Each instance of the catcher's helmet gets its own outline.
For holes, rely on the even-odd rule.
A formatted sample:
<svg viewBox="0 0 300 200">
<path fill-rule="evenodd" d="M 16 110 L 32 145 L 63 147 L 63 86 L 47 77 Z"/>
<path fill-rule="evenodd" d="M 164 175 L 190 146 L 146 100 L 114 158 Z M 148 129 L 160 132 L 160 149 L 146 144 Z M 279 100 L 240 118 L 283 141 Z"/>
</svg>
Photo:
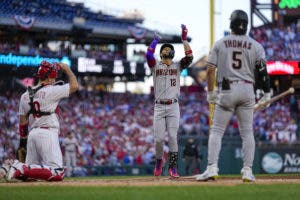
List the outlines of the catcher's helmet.
<svg viewBox="0 0 300 200">
<path fill-rule="evenodd" d="M 37 75 L 37 78 L 41 79 L 50 78 L 56 78 L 57 76 L 57 66 L 56 68 L 55 64 L 52 64 L 46 61 L 42 61 L 39 68 Z"/>
<path fill-rule="evenodd" d="M 169 47 L 171 50 L 169 54 L 169 58 L 173 59 L 175 55 L 175 53 L 174 46 L 172 44 L 166 43 L 162 45 L 160 49 L 160 54 L 161 54 L 164 48 Z"/>
<path fill-rule="evenodd" d="M 242 35 L 246 34 L 247 30 L 248 21 L 248 17 L 246 12 L 242 10 L 234 10 L 231 15 L 230 18 L 230 28 L 234 33 L 238 35 Z"/>
</svg>

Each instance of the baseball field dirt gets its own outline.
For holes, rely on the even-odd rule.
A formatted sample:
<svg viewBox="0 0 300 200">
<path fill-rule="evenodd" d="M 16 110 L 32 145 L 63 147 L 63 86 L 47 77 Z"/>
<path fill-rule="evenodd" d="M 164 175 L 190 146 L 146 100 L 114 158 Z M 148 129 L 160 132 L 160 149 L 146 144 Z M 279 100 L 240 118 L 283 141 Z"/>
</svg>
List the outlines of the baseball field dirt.
<svg viewBox="0 0 300 200">
<path fill-rule="evenodd" d="M 210 181 L 202 182 L 196 181 L 193 176 L 185 176 L 177 179 L 172 179 L 168 177 L 158 177 L 160 178 L 152 177 L 131 177 L 111 178 L 107 178 L 95 177 L 90 179 L 86 178 L 82 179 L 76 179 L 68 178 L 61 182 L 46 182 L 42 181 L 20 182 L 8 182 L 10 183 L 2 182 L 0 183 L 0 187 L 3 186 L 29 186 L 40 185 L 73 186 L 141 186 L 170 186 L 181 185 L 185 186 L 194 185 L 207 185 L 230 186 L 244 184 L 240 177 L 221 177 L 216 181 Z M 300 173 L 295 175 L 288 175 L 278 176 L 266 175 L 257 177 L 256 183 L 246 183 L 249 184 L 300 184 Z"/>
</svg>

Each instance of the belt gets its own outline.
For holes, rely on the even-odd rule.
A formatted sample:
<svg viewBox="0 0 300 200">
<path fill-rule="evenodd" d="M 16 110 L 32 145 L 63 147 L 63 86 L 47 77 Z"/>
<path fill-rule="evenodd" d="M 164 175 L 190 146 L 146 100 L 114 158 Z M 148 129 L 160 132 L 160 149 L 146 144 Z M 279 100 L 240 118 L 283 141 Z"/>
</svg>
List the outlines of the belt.
<svg viewBox="0 0 300 200">
<path fill-rule="evenodd" d="M 246 80 L 232 80 L 228 82 L 231 84 L 238 83 L 242 83 L 253 84 L 253 82 Z M 222 82 L 218 82 L 218 85 L 222 85 Z"/>
<path fill-rule="evenodd" d="M 50 129 L 50 127 L 41 126 L 41 127 L 38 128 L 45 129 Z"/>
<path fill-rule="evenodd" d="M 40 126 L 41 127 L 32 127 L 34 128 L 47 129 L 51 129 L 55 127 Z"/>
<path fill-rule="evenodd" d="M 66 150 L 66 152 L 73 153 L 77 152 L 76 151 L 70 150 Z"/>
<path fill-rule="evenodd" d="M 176 99 L 158 99 L 160 100 L 156 100 L 155 103 L 160 104 L 168 105 L 178 102 L 178 100 Z"/>
</svg>

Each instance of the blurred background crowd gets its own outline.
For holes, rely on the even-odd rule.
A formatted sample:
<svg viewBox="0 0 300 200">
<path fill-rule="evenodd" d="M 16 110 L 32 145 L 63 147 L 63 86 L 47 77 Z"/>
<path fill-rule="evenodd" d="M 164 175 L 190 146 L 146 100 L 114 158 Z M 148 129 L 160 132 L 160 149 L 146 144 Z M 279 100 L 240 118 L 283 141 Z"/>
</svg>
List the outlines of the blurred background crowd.
<svg viewBox="0 0 300 200">
<path fill-rule="evenodd" d="M 72 96 L 69 100 L 64 100 L 60 105 L 61 131 L 61 141 L 69 131 L 73 133 L 79 142 L 79 154 L 78 165 L 102 166 L 106 165 L 111 166 L 152 164 L 154 152 L 152 124 L 153 116 L 153 96 L 145 94 L 117 93 L 99 93 L 82 91 L 77 94 Z M 254 121 L 254 127 L 256 140 L 258 144 L 262 143 L 277 144 L 290 144 L 297 143 L 299 139 L 299 110 L 297 102 L 294 96 L 291 96 L 273 104 L 267 109 L 255 112 Z M 198 137 L 207 138 L 209 127 L 209 113 L 205 93 L 185 93 L 183 92 L 180 99 L 181 115 L 180 122 L 179 137 Z M 4 112 L 1 113 L 0 124 L 1 127 L 0 132 L 1 136 L 0 141 L 0 161 L 13 156 L 19 142 L 18 131 L 18 107 L 20 94 L 13 92 L 8 92 L 0 97 L 0 107 Z M 225 133 L 225 137 L 239 137 L 238 124 L 235 115 L 231 120 Z M 166 154 L 168 151 L 167 146 L 165 146 Z"/>
</svg>

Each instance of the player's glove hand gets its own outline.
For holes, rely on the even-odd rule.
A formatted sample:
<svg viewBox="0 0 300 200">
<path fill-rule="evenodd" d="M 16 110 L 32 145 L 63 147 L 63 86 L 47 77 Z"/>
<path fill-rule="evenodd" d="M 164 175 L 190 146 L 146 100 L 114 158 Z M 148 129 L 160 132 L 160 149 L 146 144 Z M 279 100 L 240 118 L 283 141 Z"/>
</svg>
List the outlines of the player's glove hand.
<svg viewBox="0 0 300 200">
<path fill-rule="evenodd" d="M 151 43 L 148 48 L 149 51 L 154 53 L 155 49 L 161 38 L 157 33 L 154 33 L 154 37 Z"/>
<path fill-rule="evenodd" d="M 54 68 L 58 71 L 61 70 L 61 67 L 59 63 L 55 62 L 56 63 L 53 63 Z"/>
<path fill-rule="evenodd" d="M 187 40 L 187 36 L 188 30 L 184 24 L 181 24 L 181 30 L 182 28 L 181 37 L 182 41 L 186 41 Z"/>
<path fill-rule="evenodd" d="M 214 104 L 216 100 L 217 96 L 217 95 L 215 91 L 208 91 L 207 96 L 207 100 L 209 103 L 213 103 Z"/>
<path fill-rule="evenodd" d="M 19 148 L 18 146 L 16 158 L 21 162 L 25 163 L 27 150 L 26 151 L 27 147 L 26 149 L 27 145 L 27 138 L 21 138 L 20 141 Z"/>
<path fill-rule="evenodd" d="M 157 33 L 155 31 L 154 35 L 154 39 L 152 40 L 154 40 L 158 43 L 161 39 L 161 36 Z"/>
<path fill-rule="evenodd" d="M 271 95 L 269 91 L 268 93 L 265 93 L 262 98 L 258 101 L 258 104 L 264 104 L 265 102 L 270 100 L 271 99 Z M 269 104 L 271 103 L 267 104 L 261 107 L 262 108 L 267 108 L 271 105 Z"/>
<path fill-rule="evenodd" d="M 17 158 L 20 162 L 25 163 L 26 158 L 26 154 L 27 152 L 25 148 L 23 147 L 18 147 L 17 152 Z"/>
</svg>

